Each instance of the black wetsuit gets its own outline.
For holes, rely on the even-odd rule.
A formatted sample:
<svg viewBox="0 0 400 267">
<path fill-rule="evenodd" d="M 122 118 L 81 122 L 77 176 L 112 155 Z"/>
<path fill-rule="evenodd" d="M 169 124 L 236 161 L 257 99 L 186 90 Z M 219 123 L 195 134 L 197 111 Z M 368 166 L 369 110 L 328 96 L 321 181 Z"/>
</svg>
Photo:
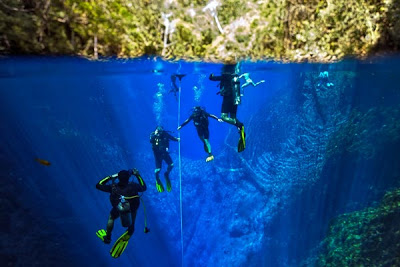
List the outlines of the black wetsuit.
<svg viewBox="0 0 400 267">
<path fill-rule="evenodd" d="M 193 120 L 195 126 L 199 137 L 201 138 L 199 139 L 209 139 L 209 130 L 208 125 L 209 127 L 209 122 L 208 117 L 211 117 L 217 120 L 219 118 L 214 115 L 210 114 L 204 110 L 199 110 L 201 111 L 194 111 L 188 119 L 182 123 L 181 127 L 185 126 L 186 125 L 192 120 Z"/>
<path fill-rule="evenodd" d="M 136 216 L 137 210 L 140 204 L 139 196 L 138 193 L 146 191 L 147 187 L 143 179 L 138 174 L 137 178 L 139 183 L 131 182 L 125 185 L 121 185 L 118 183 L 107 184 L 108 182 L 113 181 L 113 177 L 109 176 L 102 180 L 96 184 L 96 188 L 101 191 L 110 193 L 110 200 L 112 207 L 110 214 L 110 218 L 113 220 L 117 219 L 120 215 L 117 207 L 120 202 L 121 196 L 124 196 L 129 203 L 130 204 L 130 208 L 132 223 L 128 228 L 128 234 L 132 235 L 134 231 L 134 227 Z M 112 232 L 112 226 L 111 229 L 107 229 L 107 231 Z"/>
<path fill-rule="evenodd" d="M 152 149 L 154 154 L 156 165 L 156 169 L 161 169 L 163 159 L 168 164 L 168 168 L 167 172 L 168 174 L 171 170 L 173 165 L 173 163 L 168 151 L 169 147 L 169 140 L 178 141 L 178 138 L 172 137 L 169 133 L 165 131 L 161 131 L 156 136 L 155 132 L 152 132 L 150 136 L 150 142 L 152 145 Z M 158 175 L 159 171 L 157 172 L 156 170 L 156 176 Z"/>
<path fill-rule="evenodd" d="M 220 81 L 220 89 L 219 94 L 223 97 L 223 101 L 221 111 L 221 113 L 233 114 L 236 115 L 237 111 L 237 107 L 240 102 L 241 101 L 237 102 L 238 97 L 240 100 L 240 83 L 239 76 L 236 74 L 225 73 L 219 76 L 210 75 L 209 79 L 213 81 Z"/>
</svg>

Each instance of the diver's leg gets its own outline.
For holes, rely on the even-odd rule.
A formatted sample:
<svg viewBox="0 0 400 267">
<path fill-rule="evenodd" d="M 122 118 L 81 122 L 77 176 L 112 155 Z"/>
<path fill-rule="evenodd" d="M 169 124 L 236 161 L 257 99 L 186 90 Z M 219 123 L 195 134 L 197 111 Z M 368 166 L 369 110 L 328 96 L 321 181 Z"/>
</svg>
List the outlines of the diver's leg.
<svg viewBox="0 0 400 267">
<path fill-rule="evenodd" d="M 205 152 L 209 154 L 210 157 L 212 155 L 211 150 L 211 146 L 208 139 L 203 139 L 204 146 Z"/>
<path fill-rule="evenodd" d="M 203 144 L 203 147 L 206 153 L 211 154 L 211 148 L 209 143 L 207 139 L 209 138 L 209 133 L 208 126 L 204 126 L 206 127 L 196 127 L 197 133 L 199 137 Z"/>
<path fill-rule="evenodd" d="M 206 162 L 212 161 L 214 158 L 213 154 L 211 152 L 211 146 L 208 139 L 204 139 L 205 149 L 207 149 L 208 157 L 206 158 Z"/>
<path fill-rule="evenodd" d="M 166 176 L 167 174 L 168 176 L 171 171 L 174 165 L 172 159 L 169 154 L 170 153 L 165 153 L 164 158 L 164 160 L 168 165 L 167 171 L 165 172 Z"/>
<path fill-rule="evenodd" d="M 249 83 L 251 82 L 245 82 L 241 87 L 243 88 L 251 84 Z"/>
<path fill-rule="evenodd" d="M 164 175 L 166 182 L 167 190 L 169 193 L 172 189 L 172 186 L 169 177 L 169 175 L 174 165 L 172 160 L 169 154 L 170 153 L 165 153 L 164 157 L 164 161 L 168 164 L 167 170 L 164 174 Z"/>
<path fill-rule="evenodd" d="M 236 119 L 234 118 L 229 117 L 228 113 L 222 113 L 221 115 L 221 119 L 226 122 L 233 125 L 236 125 Z"/>
<path fill-rule="evenodd" d="M 137 208 L 133 209 L 131 209 L 131 216 L 132 222 L 130 226 L 128 227 L 128 231 L 127 229 L 129 235 L 132 236 L 134 232 L 135 228 L 135 221 L 137 212 Z"/>
<path fill-rule="evenodd" d="M 155 159 L 155 163 L 156 167 L 154 173 L 155 171 L 156 180 L 159 179 L 159 174 L 161 170 L 162 162 L 162 158 L 160 154 L 155 152 L 154 155 Z"/>
<path fill-rule="evenodd" d="M 106 232 L 107 234 L 104 239 L 104 243 L 110 243 L 111 241 L 111 236 L 114 225 L 114 221 L 119 217 L 119 213 L 117 209 L 114 207 L 113 207 L 110 213 L 110 215 L 107 223 Z"/>
<path fill-rule="evenodd" d="M 243 126 L 243 123 L 238 120 L 236 116 L 237 112 L 237 110 L 238 106 L 236 105 L 232 105 L 230 108 L 230 117 L 234 119 L 235 121 L 235 125 L 238 129 L 240 131 Z"/>
<path fill-rule="evenodd" d="M 230 124 L 235 125 L 236 124 L 236 120 L 233 118 L 229 117 L 229 115 L 228 115 L 231 111 L 233 104 L 234 101 L 232 97 L 228 97 L 224 96 L 223 99 L 221 111 L 221 119 L 226 122 Z"/>
<path fill-rule="evenodd" d="M 260 84 L 265 82 L 265 80 L 262 80 L 256 83 L 253 82 L 253 85 L 254 87 Z"/>
<path fill-rule="evenodd" d="M 162 156 L 158 153 L 154 153 L 156 161 L 155 177 L 156 179 L 156 187 L 158 192 L 163 192 L 164 190 L 164 188 L 162 183 L 159 177 L 159 174 L 161 170 L 162 162 Z"/>
</svg>

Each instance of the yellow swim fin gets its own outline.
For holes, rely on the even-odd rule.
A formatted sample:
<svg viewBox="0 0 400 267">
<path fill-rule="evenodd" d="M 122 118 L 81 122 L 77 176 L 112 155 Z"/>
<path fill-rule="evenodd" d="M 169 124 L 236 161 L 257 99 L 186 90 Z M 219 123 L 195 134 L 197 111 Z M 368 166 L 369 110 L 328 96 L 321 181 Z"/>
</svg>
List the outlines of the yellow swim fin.
<svg viewBox="0 0 400 267">
<path fill-rule="evenodd" d="M 110 251 L 110 253 L 113 258 L 117 258 L 121 256 L 122 252 L 123 253 L 127 246 L 130 238 L 131 237 L 128 233 L 128 231 L 127 231 L 123 234 L 122 234 L 114 244 Z"/>
<path fill-rule="evenodd" d="M 96 234 L 105 244 L 109 244 L 111 241 L 110 237 L 106 235 L 108 234 L 107 233 L 106 230 L 102 229 L 101 229 L 97 231 Z"/>
<path fill-rule="evenodd" d="M 170 192 L 172 189 L 171 180 L 170 182 L 169 175 L 165 173 L 164 175 L 166 182 L 166 187 L 168 192 Z"/>
<path fill-rule="evenodd" d="M 162 183 L 159 178 L 156 178 L 156 187 L 158 192 L 162 192 L 164 191 L 164 187 Z"/>
<path fill-rule="evenodd" d="M 212 155 L 210 155 L 210 156 L 206 158 L 206 162 L 210 162 L 210 161 L 214 160 L 214 156 Z"/>
<path fill-rule="evenodd" d="M 244 126 L 242 126 L 240 130 L 240 136 L 238 144 L 238 152 L 241 152 L 245 150 L 245 137 Z"/>
</svg>

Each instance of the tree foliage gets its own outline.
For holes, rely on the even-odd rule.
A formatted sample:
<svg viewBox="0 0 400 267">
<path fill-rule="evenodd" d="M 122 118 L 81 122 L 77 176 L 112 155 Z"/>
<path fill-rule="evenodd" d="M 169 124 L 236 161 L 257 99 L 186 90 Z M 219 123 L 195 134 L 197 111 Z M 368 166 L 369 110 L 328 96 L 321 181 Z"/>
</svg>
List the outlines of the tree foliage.
<svg viewBox="0 0 400 267">
<path fill-rule="evenodd" d="M 252 59 L 256 60 L 268 58 L 297 61 L 333 61 L 348 55 L 365 56 L 377 51 L 398 50 L 400 46 L 400 23 L 398 17 L 400 13 L 400 0 L 350 0 L 346 1 L 316 0 L 218 0 L 205 1 L 171 0 L 0 0 L 0 54 L 70 54 L 97 58 L 97 56 L 135 57 L 143 55 L 158 55 L 168 58 L 181 58 L 220 61 L 235 61 L 241 59 Z"/>
</svg>

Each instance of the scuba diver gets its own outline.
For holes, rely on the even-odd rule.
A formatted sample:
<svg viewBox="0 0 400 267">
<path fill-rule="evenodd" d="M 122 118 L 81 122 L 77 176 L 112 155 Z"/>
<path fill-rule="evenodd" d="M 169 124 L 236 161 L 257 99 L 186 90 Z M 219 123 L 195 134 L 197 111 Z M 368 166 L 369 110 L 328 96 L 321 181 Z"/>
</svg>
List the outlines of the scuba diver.
<svg viewBox="0 0 400 267">
<path fill-rule="evenodd" d="M 237 109 L 241 101 L 240 94 L 240 82 L 237 67 L 236 69 L 236 64 L 229 64 L 223 66 L 221 76 L 215 76 L 214 74 L 210 74 L 209 79 L 213 81 L 220 81 L 219 88 L 220 86 L 220 91 L 216 94 L 220 94 L 223 98 L 221 113 L 221 119 L 226 122 L 230 124 L 234 125 L 238 128 L 240 136 L 238 144 L 238 152 L 244 151 L 245 147 L 245 136 L 244 127 L 243 123 L 239 121 L 236 117 Z"/>
<path fill-rule="evenodd" d="M 330 82 L 329 81 L 329 72 L 327 71 L 323 71 L 322 73 L 321 71 L 318 77 L 319 79 L 320 77 L 320 80 L 318 84 L 317 85 L 319 88 L 322 84 L 323 87 L 326 83 L 327 88 L 328 87 L 334 86 L 334 84 Z"/>
<path fill-rule="evenodd" d="M 190 122 L 190 120 L 193 120 L 194 125 L 196 128 L 199 137 L 203 143 L 204 145 L 204 150 L 208 153 L 208 157 L 206 158 L 206 162 L 208 162 L 214 159 L 214 157 L 211 152 L 211 146 L 208 139 L 209 139 L 209 131 L 208 127 L 209 123 L 208 117 L 214 118 L 220 122 L 223 122 L 223 120 L 212 114 L 207 113 L 205 109 L 200 107 L 201 106 L 197 106 L 193 108 L 193 111 L 189 118 L 182 123 L 177 129 L 178 130 L 179 130 L 184 126 Z"/>
<path fill-rule="evenodd" d="M 239 76 L 239 79 L 243 77 L 245 79 L 245 83 L 241 86 L 242 90 L 242 92 L 241 96 L 243 96 L 244 92 L 244 87 L 249 86 L 250 84 L 254 87 L 255 87 L 260 84 L 265 82 L 265 80 L 262 80 L 256 83 L 254 83 L 252 79 L 251 79 L 249 75 L 251 74 L 247 73 L 244 73 Z"/>
<path fill-rule="evenodd" d="M 144 192 L 147 188 L 145 183 L 137 169 L 132 169 L 128 170 L 122 170 L 116 174 L 106 177 L 96 184 L 96 188 L 104 192 L 110 193 L 110 200 L 112 207 L 107 224 L 106 230 L 102 229 L 97 231 L 96 234 L 105 244 L 109 244 L 111 241 L 111 234 L 114 226 L 114 222 L 119 216 L 123 227 L 127 227 L 127 231 L 120 236 L 114 244 L 110 251 L 111 256 L 114 258 L 118 258 L 123 252 L 128 244 L 129 239 L 133 234 L 137 210 L 140 204 L 139 196 L 138 192 Z M 132 174 L 137 178 L 138 182 L 129 182 L 129 179 Z M 150 232 L 145 223 L 144 233 Z M 118 183 L 114 182 L 118 179 Z"/>
<path fill-rule="evenodd" d="M 155 171 L 157 192 L 164 192 L 164 187 L 159 177 L 159 173 L 160 173 L 163 159 L 168 165 L 167 170 L 164 175 L 166 182 L 167 190 L 169 193 L 172 189 L 171 183 L 169 178 L 169 174 L 173 167 L 173 163 L 171 158 L 169 154 L 169 140 L 178 141 L 179 143 L 179 138 L 171 136 L 168 132 L 164 130 L 162 126 L 158 126 L 155 131 L 151 133 L 150 138 L 150 143 L 152 144 L 152 148 L 154 155 L 156 163 L 156 167 Z"/>
<path fill-rule="evenodd" d="M 176 83 L 177 78 L 178 78 L 180 82 L 185 75 L 186 77 L 186 74 L 174 74 L 170 76 L 171 80 L 171 88 L 169 92 L 169 93 L 173 92 L 176 99 L 177 99 L 177 93 L 179 92 L 179 88 Z"/>
</svg>

